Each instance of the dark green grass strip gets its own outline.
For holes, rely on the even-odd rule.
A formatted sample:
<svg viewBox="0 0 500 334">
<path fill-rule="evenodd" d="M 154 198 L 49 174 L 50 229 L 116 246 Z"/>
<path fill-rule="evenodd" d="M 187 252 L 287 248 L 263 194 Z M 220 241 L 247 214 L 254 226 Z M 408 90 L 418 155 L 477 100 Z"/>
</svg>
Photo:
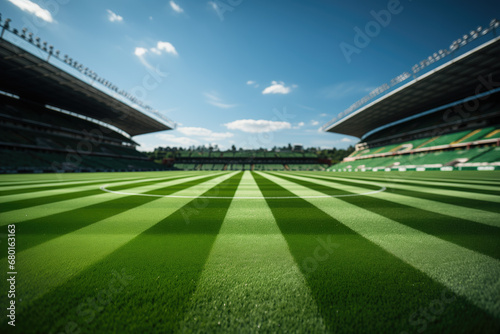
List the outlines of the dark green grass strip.
<svg viewBox="0 0 500 334">
<path fill-rule="evenodd" d="M 452 295 L 445 287 L 364 238 L 304 200 L 296 199 L 287 201 L 267 199 L 268 204 L 287 243 L 294 258 L 304 275 L 318 306 L 320 313 L 331 332 L 378 333 L 423 332 L 424 328 L 427 333 L 456 333 L 479 332 L 493 333 L 500 328 L 500 320 L 494 318 L 460 297 Z M 253 174 L 264 196 L 268 197 L 286 194 L 293 197 L 293 194 L 276 184 L 258 175 Z M 435 301 L 441 301 L 443 292 L 449 302 L 443 302 L 443 309 L 435 314 L 428 310 L 431 304 L 434 308 Z M 335 244 L 331 247 L 325 247 L 324 244 Z"/>
<path fill-rule="evenodd" d="M 24 199 L 5 203 L 0 206 L 0 213 L 15 210 L 29 208 L 33 206 L 43 205 L 61 201 L 96 195 L 102 194 L 104 192 L 97 187 L 93 189 L 67 193 L 63 191 L 59 194 L 42 197 Z M 113 190 L 118 191 L 136 187 L 151 185 L 160 182 L 180 179 L 189 177 L 189 175 L 183 175 L 185 176 L 173 177 L 167 177 L 151 181 L 147 181 L 122 185 L 112 186 L 112 182 L 107 182 Z M 118 179 L 114 182 L 124 182 Z M 100 184 L 104 184 L 102 181 Z"/>
<path fill-rule="evenodd" d="M 344 201 L 375 213 L 410 227 L 435 236 L 442 239 L 495 258 L 500 260 L 500 228 L 482 224 L 421 209 L 373 197 L 363 196 L 354 196 L 352 197 L 339 197 L 340 200 Z M 327 186 L 287 177 L 281 173 L 276 176 L 328 195 L 336 191 Z"/>
<path fill-rule="evenodd" d="M 42 243 L 100 221 L 147 203 L 158 199 L 161 197 L 131 196 L 116 195 L 116 199 L 111 200 L 95 204 L 77 209 L 22 222 L 16 224 L 16 232 L 23 237 L 17 238 L 16 247 L 16 251 L 19 252 L 35 246 Z M 192 187 L 220 176 L 221 175 L 209 175 L 206 177 L 175 185 L 153 190 L 144 194 L 157 194 L 168 195 Z M 0 258 L 4 258 L 8 255 L 6 249 L 0 256 Z M 116 187 L 117 188 L 127 189 L 122 187 Z"/>
<path fill-rule="evenodd" d="M 439 187 L 428 186 L 434 191 L 432 192 L 423 192 L 398 188 L 391 187 L 391 185 L 383 182 L 384 179 L 370 181 L 375 183 L 379 182 L 387 187 L 386 192 L 429 200 L 449 204 L 466 207 L 467 208 L 477 209 L 494 213 L 500 213 L 500 205 L 487 201 L 478 200 L 471 198 L 464 198 L 439 194 Z M 361 181 L 366 181 L 360 178 L 347 178 L 343 180 L 339 180 L 328 176 L 312 175 L 303 175 L 304 176 L 324 180 L 329 180 L 336 183 L 359 187 L 374 190 L 379 189 L 379 186 L 348 181 L 351 179 Z M 302 174 L 295 174 L 300 176 Z M 474 192 L 469 190 L 472 194 Z"/>
<path fill-rule="evenodd" d="M 170 333 L 180 330 L 179 325 L 188 309 L 191 296 L 194 292 L 208 256 L 231 202 L 230 198 L 210 200 L 195 199 L 174 213 L 91 267 L 33 303 L 23 312 L 18 315 L 19 330 L 24 333 L 40 332 L 49 333 L 59 333 L 72 326 L 84 333 Z M 238 173 L 205 193 L 204 196 L 233 196 L 243 173 Z M 124 274 L 126 285 L 120 285 L 112 271 Z M 7 328 L 4 322 L 0 328 L 0 333 Z"/>
</svg>

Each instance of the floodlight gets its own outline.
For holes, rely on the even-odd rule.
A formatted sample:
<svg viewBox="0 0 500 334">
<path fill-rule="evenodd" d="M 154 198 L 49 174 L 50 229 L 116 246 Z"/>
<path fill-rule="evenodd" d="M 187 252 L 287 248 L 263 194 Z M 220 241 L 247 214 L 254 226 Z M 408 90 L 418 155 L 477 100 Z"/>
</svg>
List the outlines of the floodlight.
<svg viewBox="0 0 500 334">
<path fill-rule="evenodd" d="M 27 28 L 23 28 L 22 31 L 21 37 L 24 39 L 26 39 Z"/>
</svg>

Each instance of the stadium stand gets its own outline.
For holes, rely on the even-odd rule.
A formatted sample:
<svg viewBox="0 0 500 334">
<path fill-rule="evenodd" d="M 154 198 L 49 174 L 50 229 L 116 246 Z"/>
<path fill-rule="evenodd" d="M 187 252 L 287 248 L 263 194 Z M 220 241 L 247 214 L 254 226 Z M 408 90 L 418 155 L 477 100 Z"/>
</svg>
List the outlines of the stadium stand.
<svg viewBox="0 0 500 334">
<path fill-rule="evenodd" d="M 1 22 L 0 55 L 0 130 L 2 135 L 0 139 L 0 173 L 66 172 L 85 171 L 131 171 L 164 169 L 164 166 L 156 164 L 136 149 L 138 144 L 131 138 L 136 135 L 172 129 L 176 124 L 163 117 L 134 97 L 118 88 L 67 56 L 63 59 L 53 47 L 32 38 L 25 30 L 21 32 L 10 27 L 10 19 Z M 84 77 L 90 78 L 94 84 L 88 84 Z M 105 91 L 113 92 L 114 97 Z"/>
<path fill-rule="evenodd" d="M 191 169 L 191 165 L 201 165 L 203 170 L 281 170 L 287 169 L 300 170 L 324 170 L 327 166 L 331 165 L 331 159 L 319 157 L 317 153 L 307 152 L 279 151 L 239 150 L 237 151 L 214 151 L 210 152 L 196 151 L 189 155 L 185 153 L 181 155 L 177 155 L 174 162 L 174 168 L 182 170 Z M 286 166 L 292 166 L 287 168 Z"/>
<path fill-rule="evenodd" d="M 424 170 L 429 169 L 447 170 L 462 169 L 481 169 L 485 170 L 500 169 L 500 58 L 500 38 L 494 33 L 492 38 L 476 47 L 455 57 L 446 63 L 418 77 L 414 75 L 413 80 L 387 93 L 375 101 L 329 122 L 322 128 L 326 131 L 345 134 L 361 138 L 354 152 L 341 162 L 326 169 L 332 171 Z M 489 27 L 495 32 L 499 22 L 494 20 Z"/>
</svg>

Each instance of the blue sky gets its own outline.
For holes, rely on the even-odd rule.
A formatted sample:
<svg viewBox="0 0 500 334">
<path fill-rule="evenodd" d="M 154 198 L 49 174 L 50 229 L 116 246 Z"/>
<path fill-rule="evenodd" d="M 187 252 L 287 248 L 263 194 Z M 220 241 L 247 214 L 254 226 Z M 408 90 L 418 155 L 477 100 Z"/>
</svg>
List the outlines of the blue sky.
<svg viewBox="0 0 500 334">
<path fill-rule="evenodd" d="M 492 18 L 500 18 L 500 1 L 420 1 L 416 0 L 362 1 L 220 0 L 208 1 L 196 0 L 154 1 L 0 0 L 1 19 L 11 18 L 13 28 L 26 27 L 44 40 L 123 89 L 131 92 L 178 124 L 177 130 L 133 137 L 141 146 L 140 150 L 149 150 L 158 146 L 181 146 L 217 144 L 224 149 L 232 146 L 251 148 L 281 146 L 291 143 L 324 148 L 344 148 L 357 142 L 357 138 L 318 131 L 321 126 L 377 87 L 405 71 L 410 71 L 412 66 L 478 26 L 487 26 Z M 379 28 L 355 53 L 347 54 L 340 46 L 355 45 L 356 27 L 363 32 L 370 23 L 377 22 Z"/>
</svg>

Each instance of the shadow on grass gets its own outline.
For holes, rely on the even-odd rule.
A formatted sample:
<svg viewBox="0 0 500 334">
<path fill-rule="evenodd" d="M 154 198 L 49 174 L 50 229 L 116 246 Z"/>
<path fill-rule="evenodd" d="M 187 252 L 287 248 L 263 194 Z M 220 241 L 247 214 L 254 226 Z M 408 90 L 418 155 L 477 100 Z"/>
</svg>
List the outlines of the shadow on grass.
<svg viewBox="0 0 500 334">
<path fill-rule="evenodd" d="M 379 183 L 386 185 L 387 189 L 386 191 L 391 193 L 424 199 L 454 205 L 496 213 L 500 213 L 500 204 L 488 201 L 484 201 L 471 198 L 465 198 L 439 194 L 440 187 L 433 187 L 433 193 L 402 189 L 391 187 L 391 184 L 387 184 L 385 179 L 369 180 L 372 182 Z M 365 184 L 349 181 L 349 179 L 341 180 L 335 179 L 327 176 L 307 175 L 307 177 L 324 180 L 328 180 L 333 182 L 350 186 L 356 186 L 362 188 L 373 190 L 379 189 L 379 186 L 367 184 Z M 473 197 L 474 190 L 468 189 L 467 191 L 471 193 L 471 197 Z M 365 181 L 363 178 L 351 178 L 360 181 Z"/>
<path fill-rule="evenodd" d="M 20 252 L 27 249 L 55 238 L 111 217 L 161 198 L 159 197 L 131 196 L 116 195 L 116 199 L 110 200 L 76 209 L 35 219 L 25 221 L 21 223 L 16 223 L 16 230 L 18 235 L 23 236 L 16 239 L 16 251 Z M 210 175 L 203 178 L 147 192 L 144 194 L 157 194 L 168 195 L 212 179 L 221 175 Z M 141 186 L 145 186 L 166 180 L 162 179 L 154 182 L 150 181 L 119 186 L 109 186 L 114 190 L 118 191 Z M 91 195 L 103 194 L 102 190 L 92 190 Z M 0 254 L 0 259 L 7 256 L 6 250 Z M 184 178 L 186 177 L 177 177 L 167 179 L 171 181 Z M 87 192 L 79 192 L 80 195 L 87 196 Z"/>
<path fill-rule="evenodd" d="M 482 224 L 471 221 L 424 210 L 390 201 L 379 199 L 374 196 L 355 196 L 351 197 L 339 197 L 339 199 L 364 209 L 398 222 L 407 226 L 435 236 L 442 239 L 472 250 L 495 258 L 500 260 L 500 228 Z M 328 195 L 333 191 L 329 186 L 321 185 L 315 183 L 287 177 L 283 175 L 278 176 L 282 178 Z"/>
<path fill-rule="evenodd" d="M 326 324 L 331 332 L 396 333 L 409 330 L 413 332 L 419 329 L 411 316 L 417 312 L 417 321 L 420 317 L 419 310 L 428 305 L 446 290 L 444 286 L 434 281 L 426 275 L 364 238 L 303 199 L 283 200 L 266 199 L 268 204 L 296 262 L 304 276 Z M 475 331 L 481 329 L 489 333 L 500 328 L 500 322 L 460 297 L 456 297 L 456 301 L 446 306 L 446 310 L 426 326 L 429 333 L 451 333 Z M 273 182 L 255 173 L 254 178 L 265 197 L 295 195 Z"/>
<path fill-rule="evenodd" d="M 62 332 L 68 327 L 90 333 L 107 333 L 111 332 L 124 333 L 166 333 L 180 330 L 179 325 L 188 309 L 190 299 L 196 287 L 213 244 L 230 205 L 232 199 L 216 199 L 200 202 L 195 199 L 186 204 L 198 212 L 191 212 L 188 221 L 183 207 L 159 222 L 127 243 L 99 262 L 79 273 L 67 282 L 32 303 L 17 316 L 18 329 L 24 333 L 37 332 Z M 243 173 L 239 173 L 206 192 L 203 196 L 233 196 Z M 123 270 L 129 278 L 124 289 L 108 298 L 101 299 L 100 291 L 106 290 L 115 273 Z M 5 329 L 7 324 L 3 323 L 0 331 Z"/>
</svg>

